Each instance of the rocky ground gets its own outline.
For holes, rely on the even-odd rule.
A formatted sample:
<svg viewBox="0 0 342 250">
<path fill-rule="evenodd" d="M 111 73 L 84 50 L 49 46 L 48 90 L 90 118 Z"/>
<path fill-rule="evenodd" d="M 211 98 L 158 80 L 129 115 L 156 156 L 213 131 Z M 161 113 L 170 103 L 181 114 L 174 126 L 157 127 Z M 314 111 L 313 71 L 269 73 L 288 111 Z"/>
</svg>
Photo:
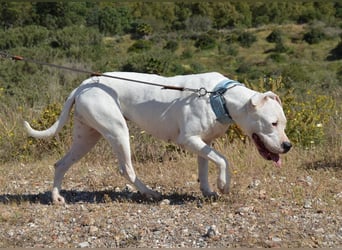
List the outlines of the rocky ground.
<svg viewBox="0 0 342 250">
<path fill-rule="evenodd" d="M 53 167 L 42 167 L 22 164 L 1 166 L 0 189 L 0 247 L 184 247 L 342 247 L 342 194 L 340 169 L 306 169 L 298 168 L 293 170 L 283 169 L 279 170 L 272 167 L 233 169 L 233 180 L 230 194 L 214 200 L 206 200 L 201 196 L 195 174 L 186 172 L 179 174 L 179 168 L 183 168 L 179 161 L 166 165 L 160 164 L 148 171 L 141 170 L 138 165 L 138 171 L 144 180 L 164 195 L 160 201 L 145 200 L 120 176 L 115 171 L 109 174 L 106 167 L 99 166 L 95 169 L 78 165 L 66 177 L 63 194 L 67 201 L 66 206 L 57 206 L 50 203 L 51 180 Z M 185 160 L 185 165 L 193 164 L 194 159 Z M 211 173 L 211 183 L 215 182 L 215 173 Z M 151 176 L 152 171 L 157 175 Z"/>
</svg>

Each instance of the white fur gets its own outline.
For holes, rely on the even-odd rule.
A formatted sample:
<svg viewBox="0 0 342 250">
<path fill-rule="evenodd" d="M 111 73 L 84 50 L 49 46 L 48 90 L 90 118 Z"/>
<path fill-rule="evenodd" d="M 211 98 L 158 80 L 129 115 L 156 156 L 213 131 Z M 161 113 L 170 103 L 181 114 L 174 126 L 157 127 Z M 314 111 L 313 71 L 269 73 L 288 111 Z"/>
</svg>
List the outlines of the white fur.
<svg viewBox="0 0 342 250">
<path fill-rule="evenodd" d="M 71 165 L 83 157 L 97 142 L 102 135 L 110 144 L 117 157 L 121 173 L 145 196 L 156 198 L 160 195 L 143 184 L 136 175 L 131 160 L 131 154 L 129 142 L 129 133 L 126 120 L 130 120 L 147 132 L 158 138 L 176 143 L 188 150 L 198 155 L 198 171 L 201 191 L 206 197 L 215 194 L 211 189 L 208 182 L 208 161 L 214 162 L 219 171 L 217 182 L 218 189 L 223 193 L 228 193 L 230 181 L 228 162 L 225 157 L 210 146 L 211 141 L 225 133 L 229 125 L 218 123 L 209 101 L 209 95 L 200 97 L 196 93 L 163 89 L 159 87 L 105 77 L 93 77 L 86 80 L 70 94 L 59 118 L 51 127 L 43 131 L 33 130 L 26 121 L 25 126 L 29 135 L 38 138 L 46 138 L 54 135 L 60 131 L 67 121 L 71 109 L 73 105 L 75 110 L 73 136 L 73 143 L 68 153 L 55 164 L 55 174 L 52 195 L 53 203 L 64 203 L 64 198 L 59 194 L 64 175 Z M 275 153 L 283 153 L 282 143 L 288 140 L 284 132 L 286 120 L 278 97 L 270 92 L 263 94 L 254 91 L 242 86 L 237 86 L 228 90 L 224 95 L 227 107 L 233 120 L 251 137 L 254 132 L 260 136 L 268 149 Z M 227 78 L 218 73 L 209 73 L 170 77 L 164 77 L 156 75 L 136 73 L 113 72 L 108 74 L 119 77 L 167 85 L 180 86 L 195 89 L 203 87 L 210 91 L 221 81 Z M 278 121 L 277 128 L 268 124 Z"/>
</svg>

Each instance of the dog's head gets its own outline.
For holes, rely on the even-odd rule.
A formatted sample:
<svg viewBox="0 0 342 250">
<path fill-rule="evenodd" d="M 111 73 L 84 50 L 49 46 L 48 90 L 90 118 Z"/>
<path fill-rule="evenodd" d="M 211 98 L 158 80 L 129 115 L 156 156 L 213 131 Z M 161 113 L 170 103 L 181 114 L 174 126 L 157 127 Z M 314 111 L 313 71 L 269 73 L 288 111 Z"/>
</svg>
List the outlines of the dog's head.
<svg viewBox="0 0 342 250">
<path fill-rule="evenodd" d="M 259 152 L 265 159 L 274 161 L 278 167 L 282 164 L 279 155 L 280 154 L 286 153 L 291 149 L 292 145 L 285 133 L 285 129 L 287 120 L 283 111 L 280 99 L 277 95 L 270 91 L 265 93 L 257 93 L 251 98 L 246 107 L 248 115 L 243 125 L 245 131 L 254 142 Z"/>
</svg>

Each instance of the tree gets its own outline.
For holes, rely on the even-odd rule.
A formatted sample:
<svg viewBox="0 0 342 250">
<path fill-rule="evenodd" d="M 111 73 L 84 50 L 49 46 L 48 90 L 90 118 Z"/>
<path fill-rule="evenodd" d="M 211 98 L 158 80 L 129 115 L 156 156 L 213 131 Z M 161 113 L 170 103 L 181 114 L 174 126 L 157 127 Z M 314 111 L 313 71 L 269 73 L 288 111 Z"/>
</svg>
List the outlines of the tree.
<svg viewBox="0 0 342 250">
<path fill-rule="evenodd" d="M 13 27 L 28 25 L 32 24 L 34 19 L 35 15 L 32 9 L 32 4 L 27 2 L 12 2 L 8 1 L 10 2 L 1 2 L 0 5 L 0 26 L 6 29 Z"/>
<path fill-rule="evenodd" d="M 105 34 L 112 35 L 116 35 L 121 34 L 128 31 L 130 29 L 131 23 L 131 17 L 128 9 L 124 7 L 114 8 L 116 7 L 108 7 L 106 8 L 100 9 L 98 15 L 98 26 L 100 31 Z"/>
</svg>

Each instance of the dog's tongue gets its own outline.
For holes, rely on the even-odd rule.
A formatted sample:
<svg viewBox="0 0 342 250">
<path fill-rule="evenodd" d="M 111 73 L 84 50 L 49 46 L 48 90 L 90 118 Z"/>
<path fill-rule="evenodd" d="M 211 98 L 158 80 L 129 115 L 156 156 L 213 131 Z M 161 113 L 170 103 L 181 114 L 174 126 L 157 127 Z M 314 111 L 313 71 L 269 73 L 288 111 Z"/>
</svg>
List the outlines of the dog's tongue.
<svg viewBox="0 0 342 250">
<path fill-rule="evenodd" d="M 281 167 L 282 163 L 282 162 L 278 154 L 272 154 L 271 159 L 272 161 L 273 159 L 274 163 L 277 167 Z"/>
</svg>

